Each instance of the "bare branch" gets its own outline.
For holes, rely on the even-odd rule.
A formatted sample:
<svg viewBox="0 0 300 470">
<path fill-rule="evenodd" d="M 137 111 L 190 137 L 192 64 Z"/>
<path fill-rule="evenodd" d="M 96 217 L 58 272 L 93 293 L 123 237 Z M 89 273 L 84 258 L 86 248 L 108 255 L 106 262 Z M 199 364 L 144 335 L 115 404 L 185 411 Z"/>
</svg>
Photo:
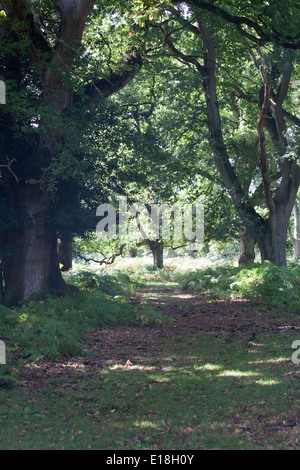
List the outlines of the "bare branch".
<svg viewBox="0 0 300 470">
<path fill-rule="evenodd" d="M 19 183 L 19 179 L 14 172 L 11 167 L 12 165 L 16 160 L 14 158 L 11 160 L 10 161 L 8 157 L 7 158 L 8 163 L 5 165 L 0 165 L 0 168 L 4 168 L 8 169 L 8 171 L 12 174 L 15 179 L 17 183 Z M 1 177 L 1 173 L 0 175 Z"/>
<path fill-rule="evenodd" d="M 103 258 L 102 260 L 98 260 L 93 258 L 87 258 L 79 253 L 80 252 L 74 252 L 75 256 L 76 256 L 84 261 L 89 262 L 93 262 L 101 265 L 106 264 L 104 265 L 109 265 L 113 264 L 116 258 L 120 256 L 123 256 L 124 250 L 126 245 L 121 245 L 120 248 L 119 252 L 112 255 L 108 257 L 102 254 Z"/>
<path fill-rule="evenodd" d="M 164 42 L 178 59 L 182 60 L 185 63 L 189 63 L 195 66 L 198 71 L 203 75 L 205 73 L 205 69 L 204 68 L 194 56 L 188 55 L 185 54 L 178 49 L 176 47 L 172 41 L 171 42 L 170 36 L 167 25 L 166 24 L 164 28 L 161 24 L 157 24 L 152 22 L 148 24 L 152 26 L 153 27 L 158 28 L 161 32 L 164 38 Z"/>
<path fill-rule="evenodd" d="M 118 67 L 116 71 L 111 73 L 106 77 L 102 77 L 98 79 L 93 80 L 86 88 L 86 93 L 92 98 L 104 100 L 116 92 L 124 88 L 139 72 L 142 66 L 143 62 L 141 54 L 137 51 L 130 51 L 124 59 L 120 62 Z"/>
<path fill-rule="evenodd" d="M 243 43 L 246 47 L 254 63 L 256 68 L 259 70 L 260 65 L 257 60 L 255 55 L 252 50 L 252 49 L 247 41 L 245 37 L 242 37 L 242 41 Z"/>
</svg>

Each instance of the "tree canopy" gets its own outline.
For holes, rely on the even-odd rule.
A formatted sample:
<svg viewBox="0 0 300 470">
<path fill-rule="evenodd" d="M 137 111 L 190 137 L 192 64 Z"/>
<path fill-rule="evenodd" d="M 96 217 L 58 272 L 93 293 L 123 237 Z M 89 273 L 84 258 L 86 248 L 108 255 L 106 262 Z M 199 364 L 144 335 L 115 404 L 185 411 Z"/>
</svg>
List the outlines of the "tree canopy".
<svg viewBox="0 0 300 470">
<path fill-rule="evenodd" d="M 286 264 L 286 243 L 290 220 L 300 184 L 298 127 L 299 123 L 298 81 L 299 67 L 299 6 L 295 0 L 261 2 L 185 1 L 125 1 L 63 0 L 50 1 L 2 0 L 0 19 L 0 79 L 6 84 L 7 104 L 0 107 L 1 134 L 0 177 L 1 208 L 1 252 L 4 301 L 9 304 L 49 289 L 61 294 L 69 292 L 60 272 L 56 249 L 57 239 L 94 231 L 97 205 L 125 194 L 136 202 L 151 201 L 188 203 L 203 198 L 208 222 L 206 240 L 231 234 L 237 238 L 240 233 L 259 245 L 262 258 L 279 265 Z"/>
</svg>

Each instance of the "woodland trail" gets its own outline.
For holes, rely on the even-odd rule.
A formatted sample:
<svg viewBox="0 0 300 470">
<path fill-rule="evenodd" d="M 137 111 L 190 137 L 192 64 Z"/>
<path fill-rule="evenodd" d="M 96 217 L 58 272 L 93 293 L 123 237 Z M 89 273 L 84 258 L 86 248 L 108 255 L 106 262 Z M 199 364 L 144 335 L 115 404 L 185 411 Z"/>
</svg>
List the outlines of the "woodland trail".
<svg viewBox="0 0 300 470">
<path fill-rule="evenodd" d="M 69 359 L 43 360 L 35 364 L 26 364 L 17 378 L 23 386 L 3 394 L 2 412 L 0 407 L 0 445 L 5 449 L 93 449 L 97 450 L 242 449 L 300 449 L 300 406 L 299 389 L 300 369 L 291 362 L 291 342 L 300 337 L 299 315 L 290 316 L 264 310 L 263 306 L 243 301 L 211 301 L 204 295 L 197 295 L 182 291 L 173 283 L 151 282 L 137 292 L 130 301 L 138 307 L 150 306 L 171 321 L 154 322 L 138 326 L 114 326 L 97 329 L 88 335 L 83 356 Z"/>
<path fill-rule="evenodd" d="M 153 282 L 145 288 L 139 290 L 135 297 L 131 298 L 131 302 L 135 304 L 148 305 L 171 320 L 164 323 L 157 322 L 153 324 L 138 326 L 109 326 L 97 329 L 88 335 L 85 345 L 87 357 L 67 360 L 60 359 L 53 361 L 45 360 L 39 362 L 40 374 L 40 380 L 36 381 L 35 372 L 27 369 L 24 379 L 28 387 L 40 388 L 51 378 L 62 377 L 68 371 L 84 370 L 86 375 L 90 376 L 105 367 L 121 364 L 125 367 L 127 362 L 133 364 L 147 364 L 160 362 L 167 353 L 169 343 L 180 343 L 188 335 L 198 335 L 199 341 L 203 337 L 222 338 L 225 343 L 229 343 L 235 340 L 243 341 L 251 350 L 251 345 L 259 335 L 274 334 L 283 334 L 290 331 L 300 332 L 300 319 L 287 319 L 274 312 L 265 312 L 262 306 L 246 301 L 209 301 L 202 295 L 181 291 L 176 283 L 160 282 Z"/>
</svg>

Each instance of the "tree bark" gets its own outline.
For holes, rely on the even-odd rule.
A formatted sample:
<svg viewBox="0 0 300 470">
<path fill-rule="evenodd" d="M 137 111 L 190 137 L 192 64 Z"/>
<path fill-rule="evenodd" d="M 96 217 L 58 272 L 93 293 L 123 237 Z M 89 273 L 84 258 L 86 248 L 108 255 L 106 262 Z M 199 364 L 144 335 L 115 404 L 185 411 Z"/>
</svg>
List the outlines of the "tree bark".
<svg viewBox="0 0 300 470">
<path fill-rule="evenodd" d="M 149 246 L 153 256 L 153 267 L 159 269 L 163 269 L 164 265 L 164 261 L 163 256 L 164 249 L 163 242 L 161 241 L 154 241 L 148 240 L 148 246 Z"/>
<path fill-rule="evenodd" d="M 250 237 L 248 233 L 246 227 L 242 227 L 240 231 L 240 251 L 239 266 L 242 267 L 246 267 L 251 265 L 255 260 L 255 246 L 256 242 L 250 234 Z"/>
<path fill-rule="evenodd" d="M 4 234 L 4 241 L 11 254 L 3 260 L 4 268 L 3 272 L 5 287 L 3 302 L 7 305 L 13 305 L 20 301 L 42 294 L 46 291 L 61 295 L 69 294 L 69 289 L 62 277 L 59 268 L 57 252 L 57 236 L 54 228 L 47 226 L 45 216 L 48 206 L 47 194 L 34 186 L 27 185 L 17 190 L 11 203 L 16 212 L 21 210 L 19 223 L 17 228 L 7 230 Z"/>
<path fill-rule="evenodd" d="M 130 257 L 132 258 L 136 258 L 138 253 L 137 249 L 135 248 L 134 248 L 130 250 Z"/>
<path fill-rule="evenodd" d="M 282 207 L 278 207 L 274 213 L 270 214 L 269 218 L 266 224 L 265 236 L 263 240 L 258 241 L 261 254 L 262 262 L 269 261 L 278 266 L 284 266 L 288 263 L 286 258 L 287 250 L 287 237 L 289 224 L 290 214 L 283 205 Z"/>
</svg>

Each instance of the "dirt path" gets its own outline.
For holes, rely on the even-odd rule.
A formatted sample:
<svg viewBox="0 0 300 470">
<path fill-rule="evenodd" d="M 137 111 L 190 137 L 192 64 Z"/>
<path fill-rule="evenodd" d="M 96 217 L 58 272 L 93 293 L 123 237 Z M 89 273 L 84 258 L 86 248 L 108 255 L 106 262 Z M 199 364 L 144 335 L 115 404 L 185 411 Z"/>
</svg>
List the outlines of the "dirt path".
<svg viewBox="0 0 300 470">
<path fill-rule="evenodd" d="M 264 312 L 262 306 L 244 301 L 230 302 L 226 301 L 210 302 L 203 296 L 180 291 L 177 286 L 171 283 L 155 283 L 139 291 L 135 298 L 131 299 L 133 303 L 139 303 L 152 306 L 156 310 L 168 317 L 172 317 L 172 321 L 165 324 L 158 323 L 142 326 L 115 326 L 98 329 L 89 334 L 85 347 L 88 354 L 86 358 L 52 361 L 46 360 L 39 363 L 39 377 L 38 381 L 34 370 L 27 369 L 21 380 L 28 387 L 35 389 L 42 389 L 49 379 L 63 377 L 68 372 L 84 370 L 86 375 L 91 375 L 107 366 L 118 364 L 125 365 L 127 361 L 133 363 L 156 363 L 160 361 L 164 344 L 168 341 L 181 341 L 186 334 L 195 334 L 216 337 L 223 335 L 225 341 L 229 342 L 239 338 L 247 342 L 254 341 L 257 335 L 268 334 L 274 334 L 291 330 L 300 331 L 300 320 L 293 320 L 289 317 L 285 318 L 273 312 Z"/>
<path fill-rule="evenodd" d="M 86 353 L 81 357 L 54 361 L 46 360 L 24 367 L 19 380 L 25 385 L 7 393 L 2 411 L 2 422 L 9 428 L 10 440 L 2 433 L 4 448 L 15 448 L 15 433 L 18 428 L 18 448 L 25 449 L 151 449 L 164 450 L 175 449 L 299 449 L 300 441 L 299 389 L 300 369 L 291 362 L 291 343 L 300 337 L 300 319 L 295 316 L 266 311 L 259 305 L 243 301 L 229 302 L 210 302 L 205 295 L 197 295 L 181 291 L 176 284 L 153 282 L 137 293 L 130 301 L 140 307 L 150 306 L 160 313 L 160 317 L 173 318 L 168 322 L 156 322 L 139 326 L 118 326 L 101 328 L 90 333 L 84 345 Z"/>
</svg>

